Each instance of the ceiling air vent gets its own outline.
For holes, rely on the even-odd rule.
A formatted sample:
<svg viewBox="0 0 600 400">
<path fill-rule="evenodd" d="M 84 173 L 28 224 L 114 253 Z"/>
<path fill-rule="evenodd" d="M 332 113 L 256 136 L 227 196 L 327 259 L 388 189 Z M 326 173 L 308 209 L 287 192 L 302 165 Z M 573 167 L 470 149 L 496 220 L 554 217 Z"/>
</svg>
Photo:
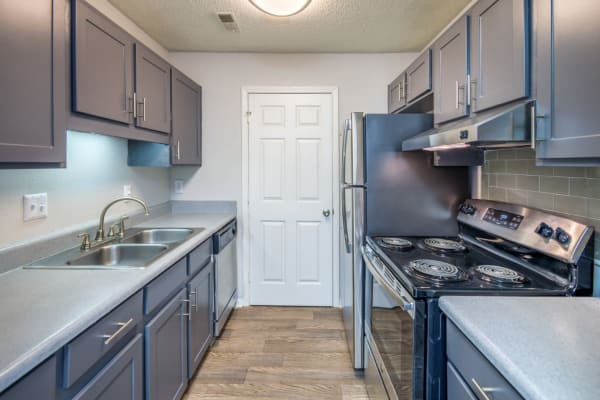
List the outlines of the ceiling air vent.
<svg viewBox="0 0 600 400">
<path fill-rule="evenodd" d="M 219 19 L 226 29 L 226 30 L 230 31 L 239 32 L 239 27 L 236 22 L 232 13 L 225 12 L 223 13 L 217 13 L 217 15 Z"/>
</svg>

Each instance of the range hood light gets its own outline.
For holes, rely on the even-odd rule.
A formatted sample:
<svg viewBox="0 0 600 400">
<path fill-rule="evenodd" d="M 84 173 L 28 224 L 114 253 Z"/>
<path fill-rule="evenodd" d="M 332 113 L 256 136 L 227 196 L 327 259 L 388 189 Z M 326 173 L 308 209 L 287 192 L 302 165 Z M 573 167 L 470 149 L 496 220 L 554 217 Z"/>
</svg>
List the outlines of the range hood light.
<svg viewBox="0 0 600 400">
<path fill-rule="evenodd" d="M 423 148 L 423 150 L 428 151 L 442 151 L 456 149 L 458 149 L 467 148 L 471 146 L 467 143 L 459 143 L 455 144 L 443 145 L 432 147 Z"/>
<path fill-rule="evenodd" d="M 297 14 L 306 8 L 312 0 L 249 0 L 252 4 L 264 13 L 274 16 L 282 17 L 291 16 Z"/>
</svg>

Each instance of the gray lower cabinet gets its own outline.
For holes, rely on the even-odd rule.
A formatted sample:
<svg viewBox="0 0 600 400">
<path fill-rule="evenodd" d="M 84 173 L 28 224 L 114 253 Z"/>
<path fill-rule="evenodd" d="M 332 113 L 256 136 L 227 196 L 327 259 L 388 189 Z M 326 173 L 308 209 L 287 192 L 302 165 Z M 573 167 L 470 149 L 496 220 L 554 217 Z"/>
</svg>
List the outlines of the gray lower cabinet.
<svg viewBox="0 0 600 400">
<path fill-rule="evenodd" d="M 406 99 L 408 103 L 414 101 L 432 90 L 432 76 L 431 53 L 431 49 L 428 49 L 418 57 L 406 70 Z"/>
<path fill-rule="evenodd" d="M 533 1 L 534 34 L 535 40 L 534 57 L 535 85 L 537 104 L 537 144 L 536 155 L 539 160 L 574 165 L 600 162 L 600 114 L 598 110 L 598 89 L 600 85 L 600 52 L 598 38 L 598 22 L 600 18 L 600 2 L 587 0 Z"/>
<path fill-rule="evenodd" d="M 6 163 L 29 163 L 33 164 L 52 163 L 64 163 L 66 159 L 66 70 L 67 66 L 65 17 L 67 0 L 2 0 L 0 4 L 0 49 L 2 53 L 2 60 L 0 64 L 0 92 L 4 96 L 0 110 L 0 167 Z"/>
<path fill-rule="evenodd" d="M 447 400 L 481 399 L 492 398 L 496 400 L 519 400 L 523 399 L 513 387 L 461 332 L 451 321 L 446 320 L 447 324 L 446 342 L 447 370 Z"/>
<path fill-rule="evenodd" d="M 483 110 L 529 96 L 529 19 L 529 0 L 481 0 L 469 11 L 471 23 L 470 67 L 471 85 L 470 91 L 471 97 L 471 111 L 475 112 Z"/>
<path fill-rule="evenodd" d="M 141 44 L 135 43 L 135 77 L 136 111 L 135 126 L 142 128 L 169 134 L 171 130 L 171 101 L 170 78 L 170 65 L 153 52 Z"/>
<path fill-rule="evenodd" d="M 171 68 L 171 96 L 172 124 L 171 129 L 172 133 L 171 148 L 171 164 L 176 165 L 196 165 L 200 166 L 202 163 L 202 88 L 175 68 Z"/>
<path fill-rule="evenodd" d="M 403 108 L 407 104 L 406 97 L 406 73 L 404 72 L 388 85 L 388 112 L 391 113 L 398 111 Z"/>
<path fill-rule="evenodd" d="M 188 375 L 190 379 L 198 367 L 210 345 L 212 340 L 213 308 L 213 270 L 212 263 L 208 262 L 203 268 L 187 285 L 188 293 L 191 303 L 190 312 L 191 316 L 188 322 L 188 344 L 189 348 L 188 355 Z"/>
<path fill-rule="evenodd" d="M 143 336 L 139 334 L 122 350 L 72 399 L 75 400 L 143 400 Z"/>
<path fill-rule="evenodd" d="M 85 2 L 80 0 L 73 0 L 72 4 L 73 24 L 72 47 L 73 68 L 72 73 L 72 99 L 73 111 L 109 120 L 127 124 L 132 123 L 133 107 L 133 41 L 132 37 Z"/>
<path fill-rule="evenodd" d="M 187 290 L 183 287 L 169 303 L 162 308 L 159 312 L 145 327 L 145 347 L 146 351 L 145 368 L 145 374 L 146 400 L 176 400 L 182 397 L 187 387 L 188 378 L 187 365 L 187 353 L 188 349 L 187 341 L 188 305 Z"/>
<path fill-rule="evenodd" d="M 469 101 L 467 93 L 469 67 L 468 58 L 469 39 L 468 35 L 469 29 L 469 17 L 465 14 L 436 41 L 433 47 L 433 71 L 434 97 L 434 123 L 439 124 L 469 115 Z"/>
<path fill-rule="evenodd" d="M 57 357 L 53 356 L 44 362 L 13 385 L 8 389 L 0 394 L 0 400 L 23 400 L 36 399 L 53 400 L 57 399 Z"/>
</svg>

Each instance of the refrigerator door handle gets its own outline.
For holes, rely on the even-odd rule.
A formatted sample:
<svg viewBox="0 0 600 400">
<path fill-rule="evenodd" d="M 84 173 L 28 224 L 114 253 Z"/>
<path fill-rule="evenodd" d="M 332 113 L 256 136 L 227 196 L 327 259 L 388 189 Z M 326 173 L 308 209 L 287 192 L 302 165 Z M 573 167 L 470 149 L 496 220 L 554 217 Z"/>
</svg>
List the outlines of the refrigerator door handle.
<svg viewBox="0 0 600 400">
<path fill-rule="evenodd" d="M 347 185 L 351 183 L 346 181 L 346 169 L 347 153 L 348 137 L 351 130 L 351 119 L 346 119 L 345 122 L 345 127 L 343 136 L 342 153 L 341 179 L 342 185 Z"/>
<path fill-rule="evenodd" d="M 342 206 L 341 205 L 342 213 L 342 221 L 345 244 L 346 249 L 347 253 L 352 253 L 352 246 L 350 242 L 348 230 L 347 218 L 346 199 L 346 191 L 354 188 L 350 187 L 343 187 L 341 195 L 342 199 L 341 198 Z"/>
</svg>

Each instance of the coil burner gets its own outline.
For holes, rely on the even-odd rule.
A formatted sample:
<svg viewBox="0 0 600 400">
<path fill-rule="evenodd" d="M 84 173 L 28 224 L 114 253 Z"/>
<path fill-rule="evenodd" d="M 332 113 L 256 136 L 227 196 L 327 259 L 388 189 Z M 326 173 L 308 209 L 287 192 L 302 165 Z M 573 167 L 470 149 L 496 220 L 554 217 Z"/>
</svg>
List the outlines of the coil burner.
<svg viewBox="0 0 600 400">
<path fill-rule="evenodd" d="M 428 238 L 423 240 L 423 244 L 428 248 L 432 250 L 448 253 L 457 253 L 466 251 L 467 249 L 462 243 L 452 240 L 437 238 Z"/>
<path fill-rule="evenodd" d="M 400 238 L 390 237 L 382 237 L 377 239 L 378 244 L 382 247 L 390 249 L 397 251 L 405 251 L 410 250 L 414 247 L 412 243 L 408 240 Z"/>
<path fill-rule="evenodd" d="M 409 262 L 408 267 L 413 273 L 421 278 L 438 282 L 457 281 L 461 281 L 466 279 L 466 277 L 457 266 L 441 261 L 429 259 L 417 259 Z"/>
<path fill-rule="evenodd" d="M 477 274 L 478 272 L 478 278 L 488 282 L 496 283 L 509 284 L 525 284 L 528 280 L 524 275 L 518 272 L 508 268 L 494 265 L 480 265 L 474 268 Z"/>
</svg>

